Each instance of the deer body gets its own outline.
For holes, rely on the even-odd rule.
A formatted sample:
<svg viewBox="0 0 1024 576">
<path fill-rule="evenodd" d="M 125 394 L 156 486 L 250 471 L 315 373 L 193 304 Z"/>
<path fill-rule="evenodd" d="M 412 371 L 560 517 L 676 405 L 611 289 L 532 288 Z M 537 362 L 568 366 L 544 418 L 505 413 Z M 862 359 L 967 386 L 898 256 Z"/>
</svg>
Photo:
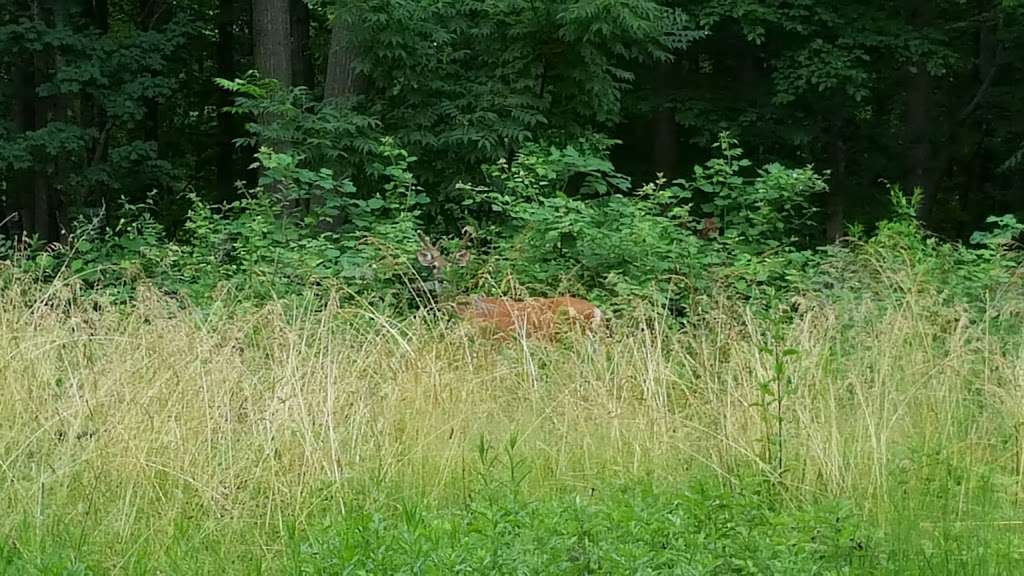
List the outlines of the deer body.
<svg viewBox="0 0 1024 576">
<path fill-rule="evenodd" d="M 487 328 L 501 336 L 517 335 L 551 338 L 568 329 L 581 329 L 585 331 L 595 331 L 602 328 L 604 319 L 602 311 L 591 303 L 581 299 L 566 296 L 553 298 L 530 298 L 522 301 L 503 298 L 477 297 L 466 303 L 458 303 L 454 305 L 455 312 L 459 317 Z"/>
<path fill-rule="evenodd" d="M 566 296 L 551 298 L 530 298 L 523 300 L 477 296 L 467 300 L 456 301 L 453 306 L 456 316 L 503 336 L 518 335 L 529 337 L 551 338 L 569 329 L 580 329 L 591 332 L 601 329 L 604 324 L 604 314 L 595 305 L 582 299 Z M 445 268 L 449 265 L 449 261 L 434 244 L 421 234 L 422 249 L 416 255 L 421 264 L 432 269 L 437 284 L 442 283 Z M 470 258 L 469 252 L 464 249 L 460 249 L 451 260 L 457 265 L 464 266 Z M 463 248 L 471 232 L 466 232 L 460 247 Z"/>
</svg>

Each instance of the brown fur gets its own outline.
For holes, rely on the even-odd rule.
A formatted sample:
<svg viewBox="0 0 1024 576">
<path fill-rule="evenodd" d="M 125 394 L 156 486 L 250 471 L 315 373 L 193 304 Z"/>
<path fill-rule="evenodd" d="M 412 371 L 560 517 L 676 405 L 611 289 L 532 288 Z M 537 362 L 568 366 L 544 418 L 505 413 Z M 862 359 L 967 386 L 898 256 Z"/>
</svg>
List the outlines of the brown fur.
<svg viewBox="0 0 1024 576">
<path fill-rule="evenodd" d="M 604 315 L 594 304 L 581 299 L 568 296 L 552 298 L 533 298 L 518 300 L 477 296 L 468 300 L 457 300 L 453 306 L 456 315 L 499 336 L 505 337 L 516 335 L 552 339 L 568 330 L 598 331 L 604 327 Z M 422 249 L 417 253 L 417 258 L 422 265 L 432 269 L 436 282 L 442 282 L 445 269 L 450 263 L 436 246 L 421 234 Z M 473 232 L 468 228 L 457 252 L 450 262 L 463 267 L 470 260 L 470 253 L 463 248 Z"/>
<path fill-rule="evenodd" d="M 582 299 L 567 296 L 552 298 L 531 298 L 520 301 L 502 298 L 477 297 L 467 303 L 455 303 L 454 308 L 458 316 L 490 331 L 496 335 L 504 337 L 519 335 L 550 340 L 570 330 L 579 330 L 593 332 L 601 329 L 604 324 L 603 313 L 594 305 Z"/>
</svg>

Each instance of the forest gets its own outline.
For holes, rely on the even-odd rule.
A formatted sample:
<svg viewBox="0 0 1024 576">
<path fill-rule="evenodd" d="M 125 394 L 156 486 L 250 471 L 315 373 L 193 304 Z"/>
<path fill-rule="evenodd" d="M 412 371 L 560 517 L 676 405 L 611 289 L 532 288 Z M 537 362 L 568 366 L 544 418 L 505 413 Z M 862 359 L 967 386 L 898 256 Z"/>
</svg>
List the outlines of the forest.
<svg viewBox="0 0 1024 576">
<path fill-rule="evenodd" d="M 1021 4 L 1012 0 L 823 3 L 738 0 L 677 3 L 651 0 L 533 1 L 360 1 L 332 3 L 280 0 L 196 2 L 153 0 L 120 3 L 107 0 L 12 0 L 0 21 L 0 101 L 11 103 L 0 127 L 0 179 L 8 238 L 23 232 L 50 243 L 97 216 L 109 226 L 123 200 L 136 205 L 151 201 L 154 218 L 176 236 L 188 210 L 187 195 L 213 205 L 237 200 L 258 184 L 253 155 L 264 146 L 289 154 L 296 170 L 330 170 L 335 185 L 350 181 L 354 189 L 339 192 L 351 200 L 372 198 L 383 176 L 373 166 L 390 162 L 384 138 L 418 160 L 409 167 L 426 196 L 422 217 L 438 230 L 448 230 L 456 219 L 481 216 L 463 203 L 473 195 L 455 185 L 485 181 L 481 165 L 512 159 L 530 145 L 577 146 L 583 162 L 611 161 L 618 172 L 639 183 L 688 177 L 691 165 L 707 160 L 721 132 L 730 131 L 757 165 L 811 166 L 828 179 L 828 188 L 811 203 L 819 212 L 805 227 L 814 243 L 843 237 L 849 224 L 871 226 L 887 213 L 885 182 L 923 191 L 918 214 L 930 230 L 949 238 L 965 239 L 991 215 L 1020 212 L 1020 170 L 1024 168 L 1024 129 L 1021 118 Z M 598 199 L 619 191 L 614 187 L 588 195 Z M 580 165 L 565 170 L 587 173 Z"/>
<path fill-rule="evenodd" d="M 1019 504 L 1024 495 L 1024 125 L 1024 4 L 1019 0 L 854 1 L 763 0 L 4 0 L 0 17 L 0 574 L 1024 574 Z M 561 323 L 583 317 L 585 331 Z"/>
</svg>

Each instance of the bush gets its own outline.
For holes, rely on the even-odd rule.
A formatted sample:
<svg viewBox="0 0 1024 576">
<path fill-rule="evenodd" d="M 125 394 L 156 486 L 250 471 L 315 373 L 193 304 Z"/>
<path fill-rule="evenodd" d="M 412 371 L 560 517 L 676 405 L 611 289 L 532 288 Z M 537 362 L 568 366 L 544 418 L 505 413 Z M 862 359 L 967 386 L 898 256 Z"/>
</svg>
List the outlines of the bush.
<svg viewBox="0 0 1024 576">
<path fill-rule="evenodd" d="M 484 165 L 480 182 L 460 184 L 460 205 L 445 205 L 419 186 L 413 172 L 414 158 L 387 136 L 359 148 L 368 153 L 339 171 L 314 165 L 348 156 L 328 138 L 313 138 L 284 152 L 263 147 L 256 156 L 261 173 L 258 189 L 225 206 L 211 206 L 190 195 L 191 208 L 181 231 L 172 238 L 155 217 L 153 202 L 122 206 L 115 225 L 106 229 L 80 221 L 75 243 L 56 253 L 34 252 L 18 260 L 20 269 L 50 280 L 62 275 L 127 300 L 141 281 L 200 303 L 225 298 L 259 302 L 337 287 L 349 299 L 407 309 L 417 306 L 423 271 L 413 260 L 426 213 L 448 212 L 446 221 L 431 220 L 431 232 L 444 231 L 445 224 L 472 225 L 478 232 L 470 267 L 448 278 L 450 294 L 473 292 L 546 295 L 571 294 L 586 297 L 611 311 L 633 309 L 642 301 L 681 317 L 694 305 L 724 292 L 741 297 L 766 314 L 790 313 L 795 302 L 811 293 L 831 299 L 871 292 L 884 299 L 898 298 L 903 289 L 894 279 L 907 267 L 950 301 L 980 307 L 992 292 L 1015 281 L 1020 260 L 1011 243 L 1022 228 L 1010 216 L 992 220 L 997 229 L 974 235 L 976 247 L 959 246 L 926 235 L 916 221 L 916 199 L 891 189 L 894 216 L 869 237 L 856 229 L 847 243 L 817 249 L 808 230 L 812 197 L 824 190 L 823 179 L 808 168 L 790 169 L 773 164 L 754 171 L 735 141 L 723 133 L 718 144 L 719 156 L 695 168 L 692 177 L 671 182 L 661 180 L 636 188 L 607 159 L 614 141 L 595 136 L 557 145 L 525 144 L 514 158 Z M 263 113 L 273 113 L 281 127 L 259 129 L 278 138 L 315 133 L 321 113 L 269 103 Z M 255 90 L 254 86 L 238 83 L 235 89 Z"/>
<path fill-rule="evenodd" d="M 408 169 L 409 157 L 386 139 L 378 147 L 387 163 L 376 166 L 387 181 L 377 194 L 358 197 L 350 180 L 340 179 L 328 168 L 315 171 L 301 167 L 301 156 L 262 149 L 257 156 L 262 173 L 258 190 L 249 191 L 245 198 L 220 207 L 210 206 L 191 195 L 191 207 L 181 233 L 172 238 L 154 216 L 154 203 L 122 205 L 114 226 L 107 228 L 81 221 L 72 245 L 57 253 L 38 252 L 19 257 L 20 269 L 48 281 L 63 275 L 122 300 L 131 298 L 140 281 L 202 304 L 231 295 L 232 300 L 258 302 L 297 295 L 329 285 L 354 295 L 390 305 L 405 301 L 411 257 L 417 246 L 416 232 L 420 227 L 417 207 L 425 201 Z M 314 197 L 325 199 L 313 207 L 301 211 L 288 208 Z"/>
<path fill-rule="evenodd" d="M 512 277 L 533 292 L 575 291 L 601 302 L 627 306 L 642 298 L 679 312 L 694 294 L 712 289 L 728 278 L 734 288 L 753 297 L 764 287 L 784 285 L 794 271 L 803 269 L 813 258 L 804 249 L 810 196 L 823 190 L 823 181 L 809 169 L 790 170 L 773 164 L 750 176 L 743 174 L 749 166 L 733 139 L 723 134 L 718 146 L 722 155 L 695 169 L 693 179 L 668 183 L 662 180 L 634 190 L 606 159 L 611 140 L 591 139 L 563 147 L 526 146 L 511 164 L 501 161 L 485 167 L 486 186 L 462 186 L 471 198 L 467 203 L 490 210 L 483 215 L 491 221 L 492 255 L 483 265 L 490 279 Z M 723 235 L 708 229 L 708 223 L 725 224 Z M 708 199 L 695 210 L 694 204 L 701 197 Z"/>
</svg>

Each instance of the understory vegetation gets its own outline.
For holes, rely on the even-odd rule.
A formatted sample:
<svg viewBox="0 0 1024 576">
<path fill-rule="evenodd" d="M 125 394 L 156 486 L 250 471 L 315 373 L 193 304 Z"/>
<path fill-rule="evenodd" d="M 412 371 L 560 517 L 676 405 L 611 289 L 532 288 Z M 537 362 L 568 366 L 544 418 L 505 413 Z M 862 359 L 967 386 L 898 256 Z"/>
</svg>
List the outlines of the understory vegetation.
<svg viewBox="0 0 1024 576">
<path fill-rule="evenodd" d="M 344 293 L 331 292 L 246 306 L 195 306 L 142 284 L 127 303 L 86 289 L 72 275 L 44 284 L 8 268 L 0 311 L 2 466 L 0 566 L 10 573 L 423 573 L 1002 574 L 1018 572 L 1024 560 L 1016 512 L 1024 481 L 1021 319 L 1024 309 L 1014 258 L 997 247 L 966 250 L 928 240 L 909 219 L 885 224 L 878 236 L 822 256 L 816 280 L 773 309 L 726 284 L 694 297 L 682 322 L 653 304 L 619 312 L 612 336 L 571 338 L 555 343 L 491 341 L 446 316 L 352 305 Z"/>
</svg>

